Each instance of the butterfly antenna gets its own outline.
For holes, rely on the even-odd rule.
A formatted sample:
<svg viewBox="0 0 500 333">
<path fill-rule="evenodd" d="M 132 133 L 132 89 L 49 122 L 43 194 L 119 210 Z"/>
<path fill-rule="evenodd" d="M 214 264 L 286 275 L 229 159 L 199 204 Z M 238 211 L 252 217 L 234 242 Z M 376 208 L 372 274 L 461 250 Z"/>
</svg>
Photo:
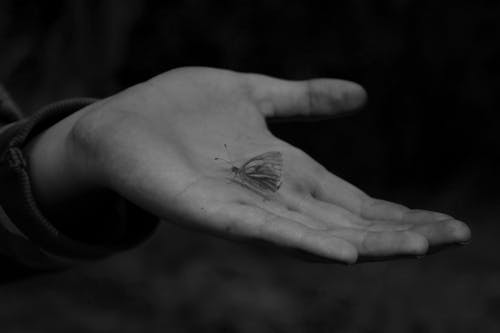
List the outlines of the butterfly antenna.
<svg viewBox="0 0 500 333">
<path fill-rule="evenodd" d="M 217 157 L 215 157 L 214 160 L 220 160 L 224 162 L 228 163 L 232 165 L 233 164 L 229 161 L 225 159 Z"/>
<path fill-rule="evenodd" d="M 227 156 L 231 162 L 232 159 L 229 153 L 229 151 L 226 144 L 224 144 L 224 146 Z"/>
<path fill-rule="evenodd" d="M 220 160 L 227 163 L 232 166 L 234 166 L 234 164 L 229 160 L 224 159 L 224 158 L 217 157 L 213 159 L 216 160 Z M 226 153 L 228 157 L 229 158 L 230 158 L 229 153 L 227 147 L 226 143 L 225 145 L 224 143 L 224 147 L 226 151 Z"/>
</svg>

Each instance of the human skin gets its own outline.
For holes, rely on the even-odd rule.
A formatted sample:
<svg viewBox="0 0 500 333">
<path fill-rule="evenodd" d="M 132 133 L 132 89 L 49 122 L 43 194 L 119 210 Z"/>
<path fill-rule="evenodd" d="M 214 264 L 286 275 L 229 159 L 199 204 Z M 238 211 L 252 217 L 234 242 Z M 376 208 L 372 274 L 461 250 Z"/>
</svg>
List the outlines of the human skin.
<svg viewBox="0 0 500 333">
<path fill-rule="evenodd" d="M 189 67 L 169 71 L 80 110 L 47 129 L 32 140 L 26 148 L 35 196 L 44 211 L 55 213 L 63 207 L 78 207 L 78 198 L 86 194 L 112 191 L 166 221 L 239 240 L 262 240 L 286 249 L 299 250 L 320 258 L 342 263 L 353 263 L 366 260 L 382 260 L 396 256 L 421 256 L 432 250 L 470 241 L 470 230 L 466 224 L 442 213 L 410 209 L 401 205 L 374 198 L 334 175 L 302 151 L 273 136 L 266 126 L 266 118 L 299 116 L 303 117 L 330 116 L 357 109 L 365 102 L 366 94 L 362 87 L 352 82 L 332 79 L 319 79 L 304 81 L 288 81 L 257 74 L 241 73 L 218 69 Z M 231 180 L 231 166 L 213 159 L 217 157 L 227 158 L 224 145 L 228 146 L 232 159 L 241 162 L 267 151 L 280 151 L 283 155 L 282 185 L 278 192 L 266 197 Z"/>
</svg>

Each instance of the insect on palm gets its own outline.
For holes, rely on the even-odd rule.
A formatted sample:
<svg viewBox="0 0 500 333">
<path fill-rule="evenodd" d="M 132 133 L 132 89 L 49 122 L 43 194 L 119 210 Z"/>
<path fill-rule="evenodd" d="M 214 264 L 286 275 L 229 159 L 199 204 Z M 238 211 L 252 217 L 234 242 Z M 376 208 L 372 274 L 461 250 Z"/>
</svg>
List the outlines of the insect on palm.
<svg viewBox="0 0 500 333">
<path fill-rule="evenodd" d="M 276 193 L 280 189 L 282 182 L 283 158 L 282 153 L 278 151 L 269 151 L 250 158 L 239 167 L 235 165 L 233 161 L 220 158 L 215 158 L 215 160 L 221 160 L 231 165 L 231 171 L 233 175 L 233 181 L 262 195 L 268 195 Z M 227 149 L 227 145 L 224 145 L 226 152 L 229 158 L 229 153 Z"/>
</svg>

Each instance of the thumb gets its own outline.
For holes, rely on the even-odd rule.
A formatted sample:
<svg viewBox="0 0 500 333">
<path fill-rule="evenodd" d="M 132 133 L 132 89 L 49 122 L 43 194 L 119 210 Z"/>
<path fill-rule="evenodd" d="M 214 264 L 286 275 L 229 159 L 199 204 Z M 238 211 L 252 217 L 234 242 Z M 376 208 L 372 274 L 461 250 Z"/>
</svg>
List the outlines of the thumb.
<svg viewBox="0 0 500 333">
<path fill-rule="evenodd" d="M 361 107 L 366 102 L 366 93 L 362 86 L 354 82 L 336 79 L 314 79 L 302 81 L 294 81 L 284 80 L 258 74 L 247 74 L 247 76 L 252 96 L 266 117 L 314 116 L 332 116 L 343 112 L 355 110 Z"/>
</svg>

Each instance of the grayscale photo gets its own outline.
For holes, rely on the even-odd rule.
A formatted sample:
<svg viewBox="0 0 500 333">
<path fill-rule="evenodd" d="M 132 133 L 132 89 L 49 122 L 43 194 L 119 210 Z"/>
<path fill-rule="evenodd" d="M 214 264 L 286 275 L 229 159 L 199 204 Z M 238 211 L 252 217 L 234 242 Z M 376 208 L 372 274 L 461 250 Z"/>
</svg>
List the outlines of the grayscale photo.
<svg viewBox="0 0 500 333">
<path fill-rule="evenodd" d="M 200 333 L 439 333 L 500 332 L 500 196 L 500 58 L 500 3 L 459 1 L 338 1 L 78 0 L 32 1 L 0 0 L 0 333 Z"/>
</svg>

